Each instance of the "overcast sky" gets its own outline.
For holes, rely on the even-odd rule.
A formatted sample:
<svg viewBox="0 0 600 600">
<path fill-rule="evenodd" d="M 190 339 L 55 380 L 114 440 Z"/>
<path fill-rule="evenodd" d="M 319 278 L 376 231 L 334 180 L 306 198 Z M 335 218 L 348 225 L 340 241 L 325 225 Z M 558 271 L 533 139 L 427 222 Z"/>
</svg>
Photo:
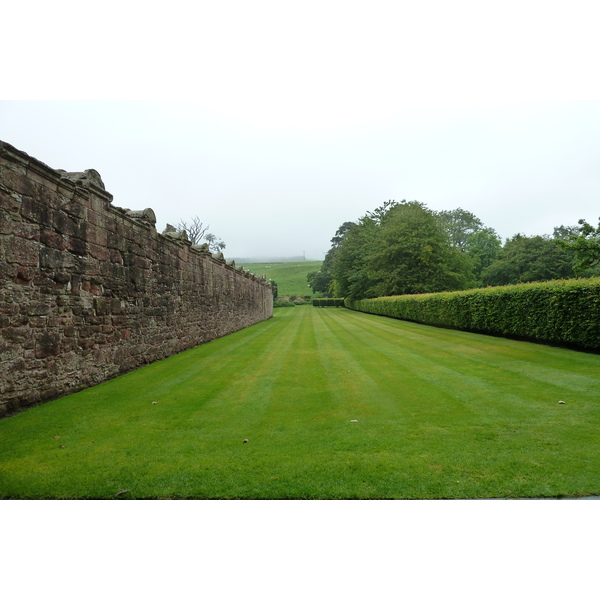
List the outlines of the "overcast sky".
<svg viewBox="0 0 600 600">
<path fill-rule="evenodd" d="M 3 66 L 0 138 L 52 167 L 75 171 L 96 168 L 118 207 L 155 209 L 158 229 L 197 216 L 226 242 L 226 257 L 301 257 L 322 259 L 339 224 L 356 219 L 390 199 L 419 200 L 435 211 L 461 207 L 474 213 L 504 239 L 516 233 L 551 234 L 554 226 L 576 224 L 581 217 L 595 223 L 600 215 L 600 87 L 597 62 L 600 52 L 595 3 L 585 1 L 397 2 L 179 2 L 157 5 L 106 1 L 97 9 L 61 0 L 41 3 L 35 13 L 29 2 L 7 9 L 12 27 L 2 35 L 11 55 Z"/>
</svg>

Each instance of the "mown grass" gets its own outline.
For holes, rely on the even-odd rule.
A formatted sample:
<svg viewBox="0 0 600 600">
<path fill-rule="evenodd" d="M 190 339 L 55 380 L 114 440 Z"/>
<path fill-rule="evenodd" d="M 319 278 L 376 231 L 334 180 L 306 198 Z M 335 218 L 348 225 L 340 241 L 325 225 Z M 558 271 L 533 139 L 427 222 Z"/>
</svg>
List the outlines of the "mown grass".
<svg viewBox="0 0 600 600">
<path fill-rule="evenodd" d="M 277 283 L 279 297 L 294 295 L 301 296 L 312 295 L 312 290 L 309 286 L 307 280 L 308 273 L 319 270 L 323 261 L 297 261 L 295 262 L 263 263 L 252 263 L 241 265 L 256 275 L 263 275 Z"/>
<path fill-rule="evenodd" d="M 430 327 L 334 308 L 297 307 L 276 310 L 272 319 L 106 383 L 0 421 L 0 498 L 433 498 L 570 497 L 600 494 L 600 355 Z"/>
</svg>

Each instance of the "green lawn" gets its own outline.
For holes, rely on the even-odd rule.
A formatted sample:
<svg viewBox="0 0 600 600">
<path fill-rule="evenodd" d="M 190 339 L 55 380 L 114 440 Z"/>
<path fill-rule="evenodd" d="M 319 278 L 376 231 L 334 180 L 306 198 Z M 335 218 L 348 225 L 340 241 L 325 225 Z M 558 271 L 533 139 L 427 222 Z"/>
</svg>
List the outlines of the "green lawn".
<svg viewBox="0 0 600 600">
<path fill-rule="evenodd" d="M 243 264 L 242 266 L 257 275 L 266 275 L 267 279 L 271 279 L 277 283 L 279 297 L 294 295 L 300 296 L 313 295 L 312 289 L 308 286 L 307 277 L 308 273 L 319 270 L 323 261 L 298 261 L 296 262 L 262 263 L 255 263 Z"/>
<path fill-rule="evenodd" d="M 274 318 L 98 386 L 0 421 L 0 498 L 461 498 L 578 496 L 600 494 L 600 355 L 424 326 L 336 308 L 304 307 L 276 309 Z"/>
</svg>

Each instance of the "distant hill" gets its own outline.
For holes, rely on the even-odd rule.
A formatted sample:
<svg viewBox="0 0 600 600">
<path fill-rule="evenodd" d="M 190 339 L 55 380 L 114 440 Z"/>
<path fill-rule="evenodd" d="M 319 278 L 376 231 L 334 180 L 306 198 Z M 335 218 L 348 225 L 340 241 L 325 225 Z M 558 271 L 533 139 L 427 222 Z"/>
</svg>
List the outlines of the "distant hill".
<svg viewBox="0 0 600 600">
<path fill-rule="evenodd" d="M 236 259 L 236 265 L 240 265 L 249 270 L 256 275 L 265 275 L 267 279 L 274 281 L 278 286 L 278 297 L 294 295 L 301 296 L 312 295 L 312 289 L 308 286 L 307 275 L 310 272 L 319 270 L 323 261 L 304 261 L 304 260 L 280 262 L 275 261 L 271 262 L 238 262 Z"/>
<path fill-rule="evenodd" d="M 272 263 L 297 262 L 315 262 L 310 259 L 306 259 L 302 256 L 288 257 L 272 257 L 233 257 L 231 258 L 227 257 L 227 260 L 234 260 L 236 264 Z"/>
</svg>

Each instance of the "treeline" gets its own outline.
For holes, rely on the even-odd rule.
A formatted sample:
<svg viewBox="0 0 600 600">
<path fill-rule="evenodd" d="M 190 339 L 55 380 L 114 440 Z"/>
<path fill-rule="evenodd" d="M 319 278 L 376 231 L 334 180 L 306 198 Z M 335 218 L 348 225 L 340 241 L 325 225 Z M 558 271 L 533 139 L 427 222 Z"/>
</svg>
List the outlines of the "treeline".
<svg viewBox="0 0 600 600">
<path fill-rule="evenodd" d="M 487 227 L 474 214 L 460 208 L 450 211 L 434 212 L 418 201 L 388 201 L 374 211 L 368 212 L 356 222 L 345 222 L 337 229 L 320 271 L 309 273 L 308 281 L 314 292 L 329 296 L 355 299 L 397 295 L 463 290 L 482 287 L 600 275 L 600 223 L 597 229 L 580 219 L 578 226 L 556 226 L 552 235 L 535 236 L 515 235 L 503 242 L 494 229 Z"/>
</svg>

